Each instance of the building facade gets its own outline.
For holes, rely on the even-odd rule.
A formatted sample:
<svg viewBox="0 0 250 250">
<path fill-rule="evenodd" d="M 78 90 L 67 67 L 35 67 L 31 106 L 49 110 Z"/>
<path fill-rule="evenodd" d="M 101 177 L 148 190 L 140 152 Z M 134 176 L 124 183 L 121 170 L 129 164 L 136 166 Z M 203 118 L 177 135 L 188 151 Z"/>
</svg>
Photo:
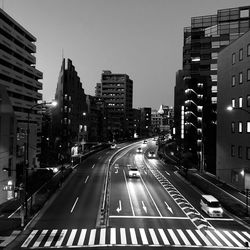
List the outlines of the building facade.
<svg viewBox="0 0 250 250">
<path fill-rule="evenodd" d="M 149 107 L 145 107 L 140 109 L 141 113 L 141 118 L 140 120 L 141 124 L 140 129 L 140 133 L 142 137 L 148 137 L 152 135 L 151 120 L 151 108 Z"/>
<path fill-rule="evenodd" d="M 152 133 L 156 135 L 160 133 L 160 129 L 162 122 L 162 117 L 158 112 L 158 110 L 152 110 L 151 115 L 151 119 Z"/>
<path fill-rule="evenodd" d="M 132 110 L 133 102 L 133 82 L 127 74 L 115 74 L 110 71 L 103 71 L 101 78 L 101 83 L 98 83 L 96 87 L 96 97 L 102 97 L 105 103 L 107 104 L 106 109 L 106 117 L 107 121 L 108 137 L 110 141 L 124 139 L 133 137 L 133 114 Z"/>
<path fill-rule="evenodd" d="M 219 53 L 218 58 L 218 104 L 217 108 L 218 112 L 217 117 L 218 121 L 217 128 L 217 142 L 216 173 L 217 177 L 243 191 L 250 188 L 250 31 L 249 31 L 233 42 Z M 233 110 L 227 110 L 227 106 L 232 106 Z"/>
<path fill-rule="evenodd" d="M 21 183 L 24 164 L 28 163 L 30 167 L 36 167 L 40 165 L 41 144 L 41 114 L 38 113 L 39 107 L 33 107 L 42 99 L 42 95 L 40 92 L 42 89 L 42 83 L 39 81 L 43 76 L 42 72 L 36 69 L 36 60 L 35 56 L 36 50 L 36 38 L 22 26 L 6 13 L 4 10 L 0 9 L 0 85 L 6 90 L 8 98 L 13 109 L 16 123 L 16 130 L 14 133 L 13 141 L 10 145 L 15 144 L 16 148 L 13 153 L 13 157 L 16 156 L 16 160 L 11 161 L 8 166 L 11 170 L 16 171 L 17 177 L 16 185 Z M 27 143 L 27 134 L 29 131 L 29 142 Z M 4 140 L 0 139 L 0 146 Z M 28 154 L 29 159 L 25 159 Z M 27 149 L 27 145 L 30 147 Z"/>
<path fill-rule="evenodd" d="M 184 145 L 191 149 L 195 158 L 196 155 L 198 167 L 204 169 L 215 174 L 216 170 L 216 139 L 217 109 L 217 61 L 219 51 L 250 29 L 250 13 L 249 15 L 250 6 L 243 7 L 218 10 L 216 15 L 199 16 L 191 18 L 191 26 L 184 29 L 183 64 L 183 78 L 185 89 L 185 99 L 184 103 L 178 105 L 184 106 L 185 122 L 184 121 L 185 129 Z M 182 115 L 179 109 L 178 117 Z"/>
<path fill-rule="evenodd" d="M 84 143 L 88 136 L 87 135 L 88 128 L 87 125 L 87 118 L 88 116 L 87 111 L 86 96 L 79 77 L 70 59 L 63 59 L 56 90 L 55 99 L 57 102 L 57 106 L 54 108 L 52 117 L 53 129 L 53 140 L 59 159 L 63 154 L 63 158 L 69 159 L 70 157 L 72 147 L 79 144 Z"/>
</svg>

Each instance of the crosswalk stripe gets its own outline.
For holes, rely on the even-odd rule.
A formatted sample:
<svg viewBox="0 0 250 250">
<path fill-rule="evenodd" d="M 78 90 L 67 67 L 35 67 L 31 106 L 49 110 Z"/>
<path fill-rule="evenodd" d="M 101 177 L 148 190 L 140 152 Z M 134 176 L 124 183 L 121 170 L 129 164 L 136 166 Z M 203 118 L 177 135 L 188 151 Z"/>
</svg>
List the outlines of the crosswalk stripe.
<svg viewBox="0 0 250 250">
<path fill-rule="evenodd" d="M 242 247 L 243 247 L 243 244 L 242 244 L 231 234 L 227 231 L 224 231 L 224 232 L 237 246 Z"/>
<path fill-rule="evenodd" d="M 110 244 L 116 244 L 116 228 L 111 228 L 110 231 Z"/>
<path fill-rule="evenodd" d="M 247 232 L 243 231 L 242 233 L 250 239 L 250 236 Z"/>
<path fill-rule="evenodd" d="M 223 246 L 221 242 L 217 240 L 217 238 L 208 230 L 205 231 L 216 244 L 218 246 Z"/>
<path fill-rule="evenodd" d="M 56 247 L 61 246 L 64 239 L 66 235 L 67 231 L 67 229 L 66 229 L 62 230 L 62 231 L 58 240 L 55 245 Z"/>
<path fill-rule="evenodd" d="M 72 246 L 73 244 L 74 239 L 77 231 L 77 229 L 72 229 L 71 233 L 66 245 L 68 246 Z"/>
<path fill-rule="evenodd" d="M 127 244 L 126 233 L 125 228 L 120 228 L 120 234 L 121 240 L 121 244 L 126 245 Z"/>
<path fill-rule="evenodd" d="M 48 230 L 43 230 L 42 232 L 35 243 L 34 242 L 34 247 L 39 247 L 39 246 L 41 243 L 46 234 L 47 234 Z"/>
<path fill-rule="evenodd" d="M 206 238 L 208 237 L 204 237 L 206 236 L 199 230 L 196 230 L 196 231 L 205 243 L 207 246 L 212 246 L 211 242 Z"/>
<path fill-rule="evenodd" d="M 164 245 L 170 245 L 170 242 L 169 242 L 163 229 L 158 229 L 160 235 L 163 241 Z"/>
<path fill-rule="evenodd" d="M 106 228 L 101 228 L 100 233 L 100 238 L 99 243 L 100 245 L 104 245 L 105 244 L 106 232 Z"/>
<path fill-rule="evenodd" d="M 249 241 L 241 235 L 236 231 L 233 231 L 234 234 L 238 236 L 237 237 L 243 241 L 244 243 Z"/>
<path fill-rule="evenodd" d="M 32 240 L 38 231 L 39 230 L 33 230 L 31 233 L 22 245 L 21 247 L 28 247 L 29 244 Z"/>
<path fill-rule="evenodd" d="M 198 239 L 196 237 L 191 230 L 186 230 L 192 239 L 195 243 L 195 244 L 199 246 L 202 245 Z"/>
<path fill-rule="evenodd" d="M 95 241 L 96 229 L 91 229 L 89 240 L 88 245 L 94 245 Z"/>
<path fill-rule="evenodd" d="M 218 230 L 213 231 L 225 242 L 227 246 L 233 247 L 233 244 L 228 241 Z"/>
<path fill-rule="evenodd" d="M 80 235 L 77 245 L 80 246 L 84 245 L 85 236 L 86 236 L 87 229 L 82 229 Z"/>
<path fill-rule="evenodd" d="M 139 228 L 140 235 L 142 240 L 143 245 L 148 245 L 148 242 L 144 228 Z"/>
<path fill-rule="evenodd" d="M 168 231 L 171 237 L 174 242 L 175 245 L 181 245 L 179 241 L 174 233 L 172 229 L 168 229 Z"/>
<path fill-rule="evenodd" d="M 133 245 L 137 245 L 138 244 L 136 236 L 135 229 L 134 228 L 130 228 L 130 232 L 131 240 Z"/>
<path fill-rule="evenodd" d="M 157 237 L 153 228 L 149 228 L 149 232 L 150 234 L 154 245 L 159 245 L 159 241 L 158 241 Z"/>
<path fill-rule="evenodd" d="M 177 231 L 182 239 L 184 241 L 185 245 L 191 245 L 191 244 L 181 229 L 177 229 Z"/>
<path fill-rule="evenodd" d="M 51 246 L 53 240 L 55 235 L 56 235 L 56 234 L 58 230 L 52 230 L 52 231 L 44 246 L 47 247 Z"/>
</svg>

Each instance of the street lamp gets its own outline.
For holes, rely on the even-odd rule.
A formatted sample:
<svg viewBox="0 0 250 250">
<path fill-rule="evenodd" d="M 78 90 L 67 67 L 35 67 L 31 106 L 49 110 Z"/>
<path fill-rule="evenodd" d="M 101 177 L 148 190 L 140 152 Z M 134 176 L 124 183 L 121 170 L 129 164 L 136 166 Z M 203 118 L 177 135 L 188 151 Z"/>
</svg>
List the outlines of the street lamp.
<svg viewBox="0 0 250 250">
<path fill-rule="evenodd" d="M 237 110 L 241 110 L 249 114 L 250 114 L 250 111 L 247 110 L 243 108 L 238 108 L 230 106 L 227 106 L 226 110 L 227 109 L 229 111 Z"/>
<path fill-rule="evenodd" d="M 54 107 L 57 105 L 57 102 L 55 101 L 48 102 L 44 101 L 44 102 L 35 104 L 28 109 L 27 129 L 26 146 L 26 161 L 23 170 L 23 175 L 24 197 L 24 201 L 22 205 L 22 209 L 24 217 L 27 218 L 27 193 L 26 195 L 27 189 L 27 171 L 29 168 L 29 144 L 30 126 L 30 115 L 33 109 L 40 106 L 43 107 L 47 105 L 50 105 Z"/>
</svg>

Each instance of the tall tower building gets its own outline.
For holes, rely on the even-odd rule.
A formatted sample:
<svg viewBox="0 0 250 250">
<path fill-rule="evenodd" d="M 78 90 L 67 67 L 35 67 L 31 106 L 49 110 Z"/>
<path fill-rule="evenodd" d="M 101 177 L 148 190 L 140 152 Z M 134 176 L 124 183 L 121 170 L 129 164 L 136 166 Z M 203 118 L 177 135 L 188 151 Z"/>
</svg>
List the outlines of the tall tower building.
<svg viewBox="0 0 250 250">
<path fill-rule="evenodd" d="M 56 150 L 58 153 L 58 157 L 69 158 L 70 156 L 70 151 L 72 146 L 83 143 L 87 140 L 88 126 L 87 117 L 88 117 L 86 100 L 86 96 L 79 77 L 70 59 L 63 59 L 56 90 L 55 99 L 57 101 L 57 105 L 53 112 L 52 118 L 53 128 L 54 141 Z"/>
<path fill-rule="evenodd" d="M 217 14 L 213 15 L 194 17 L 191 18 L 191 26 L 184 29 L 183 64 L 183 68 L 184 74 L 183 79 L 185 87 L 185 102 L 183 103 L 185 116 L 185 127 L 184 144 L 196 154 L 200 169 L 205 169 L 215 174 L 216 156 L 216 135 L 217 113 L 217 66 L 218 52 L 224 48 L 244 33 L 250 29 L 250 6 L 242 7 L 218 10 Z M 181 116 L 180 113 L 175 115 Z"/>
<path fill-rule="evenodd" d="M 4 11 L 0 8 L 0 79 L 1 93 L 6 92 L 2 100 L 12 106 L 11 108 L 14 112 L 14 116 L 10 116 L 12 120 L 9 124 L 12 126 L 14 124 L 10 132 L 9 143 L 9 148 L 3 147 L 3 143 L 7 141 L 2 137 L 6 136 L 0 131 L 0 158 L 1 164 L 0 168 L 7 168 L 8 175 L 4 174 L 1 169 L 0 186 L 10 180 L 15 185 L 20 184 L 26 157 L 25 151 L 29 150 L 29 167 L 34 167 L 39 166 L 39 159 L 41 152 L 41 114 L 38 113 L 39 108 L 33 108 L 42 98 L 42 94 L 38 91 L 42 90 L 42 83 L 39 81 L 43 76 L 42 72 L 36 69 L 36 60 L 35 56 L 36 50 L 36 38 Z M 29 122 L 29 148 L 26 150 L 27 140 L 27 132 Z M 8 117 L 3 113 L 8 110 L 3 107 L 1 110 L 0 121 L 3 116 Z M 17 183 L 15 183 L 15 174 L 17 174 Z M 30 118 L 28 121 L 28 113 L 30 113 Z M 4 200 L 2 195 L 0 202 Z M 11 195 L 5 198 L 6 199 L 12 196 Z M 0 192 L 3 192 L 1 187 Z"/>
<path fill-rule="evenodd" d="M 132 110 L 133 98 L 133 82 L 127 74 L 114 74 L 110 71 L 103 71 L 101 78 L 101 83 L 98 83 L 96 89 L 96 95 L 103 98 L 104 101 L 107 105 L 107 127 L 109 135 L 108 136 L 110 140 L 114 140 L 124 138 L 133 138 L 133 114 Z"/>
</svg>

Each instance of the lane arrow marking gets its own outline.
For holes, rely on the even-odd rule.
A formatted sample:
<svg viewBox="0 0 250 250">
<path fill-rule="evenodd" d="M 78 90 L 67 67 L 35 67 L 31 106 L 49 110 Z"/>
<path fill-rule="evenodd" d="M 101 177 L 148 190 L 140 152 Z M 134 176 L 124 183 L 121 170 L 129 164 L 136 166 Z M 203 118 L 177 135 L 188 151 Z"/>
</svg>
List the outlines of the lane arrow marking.
<svg viewBox="0 0 250 250">
<path fill-rule="evenodd" d="M 164 202 L 170 212 L 173 214 L 173 210 L 172 209 L 167 203 L 168 202 Z"/>
<path fill-rule="evenodd" d="M 142 205 L 145 212 L 147 213 L 147 208 L 142 200 Z"/>
<path fill-rule="evenodd" d="M 121 204 L 121 200 L 119 200 L 119 207 L 115 210 L 119 213 L 122 209 Z"/>
</svg>

